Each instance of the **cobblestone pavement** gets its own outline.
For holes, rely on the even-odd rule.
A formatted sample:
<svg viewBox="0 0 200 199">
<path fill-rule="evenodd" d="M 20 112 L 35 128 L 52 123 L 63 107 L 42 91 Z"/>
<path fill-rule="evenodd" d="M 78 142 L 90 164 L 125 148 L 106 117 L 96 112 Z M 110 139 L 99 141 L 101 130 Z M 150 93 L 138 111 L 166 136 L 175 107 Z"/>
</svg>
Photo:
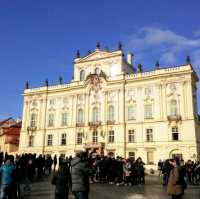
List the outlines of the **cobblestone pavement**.
<svg viewBox="0 0 200 199">
<path fill-rule="evenodd" d="M 92 184 L 91 186 L 90 199 L 162 199 L 170 199 L 170 198 L 166 193 L 166 191 L 160 183 L 158 177 L 148 177 L 147 181 L 145 186 L 137 186 L 129 187 L 123 186 L 117 187 L 113 185 L 103 184 Z M 32 186 L 32 191 L 30 195 L 25 195 L 24 199 L 53 199 L 54 197 L 54 187 L 50 184 L 49 180 L 46 180 L 42 182 L 33 183 Z M 183 198 L 184 199 L 200 199 L 200 186 L 189 186 Z M 70 193 L 69 199 L 73 199 L 73 197 Z"/>
</svg>

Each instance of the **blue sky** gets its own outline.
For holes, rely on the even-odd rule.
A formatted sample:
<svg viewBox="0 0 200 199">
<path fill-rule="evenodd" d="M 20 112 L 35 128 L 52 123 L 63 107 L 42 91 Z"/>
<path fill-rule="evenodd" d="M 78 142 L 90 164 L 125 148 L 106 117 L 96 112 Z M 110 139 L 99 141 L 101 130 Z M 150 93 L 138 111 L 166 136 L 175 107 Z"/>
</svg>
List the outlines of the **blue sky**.
<svg viewBox="0 0 200 199">
<path fill-rule="evenodd" d="M 70 0 L 0 0 L 0 72 L 1 76 L 0 81 L 0 119 L 8 117 L 16 117 L 21 116 L 23 101 L 22 93 L 27 79 L 32 87 L 42 85 L 47 77 L 52 84 L 58 82 L 58 76 L 63 75 L 65 83 L 71 80 L 73 69 L 73 59 L 78 48 L 83 56 L 89 50 L 94 50 L 97 41 L 100 41 L 102 48 L 107 46 L 112 50 L 116 48 L 119 40 L 123 43 L 125 52 L 132 51 L 135 56 L 134 64 L 141 63 L 147 71 L 151 69 L 157 59 L 161 66 L 174 65 L 185 63 L 185 57 L 190 54 L 193 65 L 199 74 L 199 68 L 200 63 L 199 59 L 200 55 L 200 25 L 199 21 L 200 17 L 200 0 L 170 0 L 166 1 L 156 0 L 103 0 L 99 1 L 95 0 L 74 1 Z"/>
</svg>

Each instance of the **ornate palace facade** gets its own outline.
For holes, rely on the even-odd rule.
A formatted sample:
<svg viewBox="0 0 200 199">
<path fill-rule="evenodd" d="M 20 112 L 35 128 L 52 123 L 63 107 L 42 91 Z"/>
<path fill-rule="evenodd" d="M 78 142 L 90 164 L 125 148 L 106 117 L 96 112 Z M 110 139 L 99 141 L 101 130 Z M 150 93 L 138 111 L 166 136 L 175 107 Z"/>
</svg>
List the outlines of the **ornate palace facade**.
<svg viewBox="0 0 200 199">
<path fill-rule="evenodd" d="M 96 50 L 83 57 L 77 51 L 77 58 L 74 59 L 74 76 L 69 84 L 63 84 L 61 78 L 59 85 L 49 86 L 47 80 L 45 86 L 37 88 L 25 88 L 24 95 L 23 121 L 20 139 L 20 153 L 26 152 L 48 154 L 58 154 L 73 155 L 77 152 L 82 150 L 95 151 L 98 153 L 106 155 L 112 152 L 115 156 L 130 157 L 141 157 L 148 164 L 156 163 L 160 159 L 165 159 L 175 155 L 181 156 L 185 159 L 196 159 L 200 157 L 200 137 L 197 104 L 196 84 L 198 77 L 190 64 L 165 68 L 160 68 L 158 62 L 154 70 L 147 72 L 143 72 L 141 65 L 138 65 L 137 72 L 132 65 L 132 54 L 128 54 L 126 59 L 120 45 L 118 50 L 112 52 L 101 50 L 98 44 Z"/>
</svg>

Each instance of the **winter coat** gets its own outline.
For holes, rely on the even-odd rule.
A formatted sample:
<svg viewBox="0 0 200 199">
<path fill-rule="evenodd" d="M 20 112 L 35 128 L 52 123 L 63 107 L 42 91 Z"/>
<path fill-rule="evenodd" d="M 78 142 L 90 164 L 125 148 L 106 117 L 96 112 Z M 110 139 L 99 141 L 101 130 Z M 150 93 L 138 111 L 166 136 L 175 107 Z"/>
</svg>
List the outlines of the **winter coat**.
<svg viewBox="0 0 200 199">
<path fill-rule="evenodd" d="M 184 192 L 183 188 L 180 182 L 180 167 L 174 167 L 170 172 L 168 184 L 167 189 L 167 193 L 171 195 L 182 195 Z"/>
<path fill-rule="evenodd" d="M 57 193 L 59 194 L 68 195 L 69 189 L 70 177 L 69 168 L 67 167 L 65 167 L 60 169 L 56 172 L 55 172 L 52 178 L 51 182 L 54 186 L 55 184 L 55 191 L 56 195 Z"/>
<path fill-rule="evenodd" d="M 72 187 L 72 191 L 84 191 L 89 192 L 89 175 L 91 172 L 88 163 L 86 161 L 82 160 L 78 157 L 76 157 L 72 159 L 71 164 L 71 169 Z"/>
<path fill-rule="evenodd" d="M 15 167 L 13 164 L 8 164 L 6 163 L 0 167 L 1 183 L 1 185 L 10 185 L 14 183 L 14 172 L 16 168 Z"/>
</svg>

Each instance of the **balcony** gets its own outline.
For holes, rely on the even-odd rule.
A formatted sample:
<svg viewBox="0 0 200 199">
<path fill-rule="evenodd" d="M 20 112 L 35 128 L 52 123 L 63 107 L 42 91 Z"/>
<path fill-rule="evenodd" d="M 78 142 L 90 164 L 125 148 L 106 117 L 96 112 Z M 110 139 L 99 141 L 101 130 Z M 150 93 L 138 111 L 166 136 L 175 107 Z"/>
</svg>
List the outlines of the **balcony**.
<svg viewBox="0 0 200 199">
<path fill-rule="evenodd" d="M 175 121 L 176 122 L 181 121 L 182 117 L 181 119 L 181 115 L 171 115 L 167 116 L 168 121 L 170 122 Z"/>
<path fill-rule="evenodd" d="M 32 132 L 37 130 L 37 127 L 35 126 L 28 126 L 27 129 L 27 131 L 32 131 Z"/>
<path fill-rule="evenodd" d="M 115 123 L 114 119 L 113 121 L 109 120 L 107 121 L 107 125 L 114 125 Z"/>
<path fill-rule="evenodd" d="M 93 142 L 89 143 L 85 143 L 84 145 L 84 148 L 88 149 L 91 148 L 104 148 L 105 147 L 105 143 L 99 142 Z"/>
<path fill-rule="evenodd" d="M 77 122 L 76 125 L 76 127 L 84 127 L 86 125 L 82 122 Z"/>
<path fill-rule="evenodd" d="M 93 122 L 89 122 L 88 125 L 91 127 L 96 127 L 101 125 L 101 122 L 99 121 L 91 121 Z"/>
</svg>

